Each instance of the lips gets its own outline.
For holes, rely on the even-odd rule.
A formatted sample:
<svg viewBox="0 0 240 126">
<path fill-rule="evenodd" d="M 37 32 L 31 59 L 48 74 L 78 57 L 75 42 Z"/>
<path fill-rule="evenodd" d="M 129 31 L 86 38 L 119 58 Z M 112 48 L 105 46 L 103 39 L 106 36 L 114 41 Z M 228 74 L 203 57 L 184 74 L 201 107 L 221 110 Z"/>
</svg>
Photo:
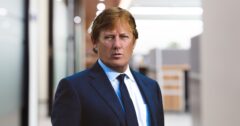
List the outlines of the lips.
<svg viewBox="0 0 240 126">
<path fill-rule="evenodd" d="M 113 53 L 112 56 L 114 58 L 121 58 L 123 55 L 124 54 L 118 53 Z"/>
</svg>

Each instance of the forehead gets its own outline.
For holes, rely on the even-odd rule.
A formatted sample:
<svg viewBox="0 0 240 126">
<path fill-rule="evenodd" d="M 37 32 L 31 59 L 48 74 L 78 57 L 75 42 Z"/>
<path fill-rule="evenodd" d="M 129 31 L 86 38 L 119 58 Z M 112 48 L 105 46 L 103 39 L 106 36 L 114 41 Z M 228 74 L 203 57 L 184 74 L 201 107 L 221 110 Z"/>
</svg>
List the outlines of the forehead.
<svg viewBox="0 0 240 126">
<path fill-rule="evenodd" d="M 124 32 L 132 32 L 131 26 L 130 26 L 129 22 L 128 22 L 124 20 L 119 19 L 117 20 L 116 21 L 111 24 L 113 25 L 110 25 L 100 31 L 107 32 L 108 30 L 108 32 L 112 31 L 116 31 L 116 30 Z"/>
</svg>

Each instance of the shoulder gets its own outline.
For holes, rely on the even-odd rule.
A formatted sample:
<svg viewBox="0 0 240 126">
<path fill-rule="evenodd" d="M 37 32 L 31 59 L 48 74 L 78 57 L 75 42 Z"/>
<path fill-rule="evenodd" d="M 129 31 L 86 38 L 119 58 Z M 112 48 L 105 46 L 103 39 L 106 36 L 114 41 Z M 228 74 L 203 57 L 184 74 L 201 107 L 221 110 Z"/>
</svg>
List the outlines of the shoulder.
<svg viewBox="0 0 240 126">
<path fill-rule="evenodd" d="M 140 85 L 153 94 L 153 96 L 155 96 L 159 94 L 160 94 L 161 90 L 160 92 L 160 87 L 157 81 L 146 76 L 138 72 L 134 71 L 132 71 L 132 72 L 137 83 Z"/>
<path fill-rule="evenodd" d="M 88 69 L 81 71 L 68 76 L 63 78 L 59 81 L 59 85 L 57 86 L 63 85 L 67 85 L 73 88 L 84 82 L 88 82 L 89 78 L 89 73 L 90 75 L 89 69 Z"/>
<path fill-rule="evenodd" d="M 142 73 L 132 70 L 133 76 L 136 78 L 148 83 L 157 83 L 157 81 L 147 76 L 142 74 Z"/>
<path fill-rule="evenodd" d="M 67 84 L 72 86 L 73 87 L 77 87 L 87 85 L 89 85 L 89 82 L 96 76 L 103 73 L 103 71 L 99 65 L 100 64 L 96 63 L 94 64 L 93 65 L 93 66 L 87 69 L 71 75 L 66 77 L 62 79 L 61 79 L 59 84 L 63 83 L 67 83 Z"/>
<path fill-rule="evenodd" d="M 80 79 L 84 79 L 88 77 L 90 73 L 89 69 L 88 69 L 81 71 L 73 74 L 62 79 L 64 79 L 68 81 L 78 81 Z"/>
</svg>

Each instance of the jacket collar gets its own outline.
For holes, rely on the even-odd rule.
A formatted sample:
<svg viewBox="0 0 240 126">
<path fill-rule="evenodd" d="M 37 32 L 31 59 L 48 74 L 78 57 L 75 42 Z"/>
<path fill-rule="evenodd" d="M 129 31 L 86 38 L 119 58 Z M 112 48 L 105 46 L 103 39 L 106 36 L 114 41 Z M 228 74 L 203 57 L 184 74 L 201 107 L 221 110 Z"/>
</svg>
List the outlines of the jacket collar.
<svg viewBox="0 0 240 126">
<path fill-rule="evenodd" d="M 93 67 L 91 68 L 90 69 L 91 85 L 99 94 L 110 107 L 117 116 L 119 118 L 120 122 L 124 124 L 125 123 L 124 118 L 124 114 L 122 110 L 122 107 L 115 92 L 114 91 L 113 87 L 112 87 L 110 82 L 107 77 L 107 76 L 103 70 L 98 63 L 95 63 Z"/>
<path fill-rule="evenodd" d="M 149 112 L 150 116 L 150 122 L 151 126 L 156 126 L 157 124 L 156 119 L 157 121 L 156 117 L 157 116 L 152 113 L 155 113 L 156 109 L 153 101 L 154 101 L 152 94 L 153 91 L 152 90 L 153 88 L 148 85 L 152 85 L 150 84 L 149 84 L 145 81 L 144 81 L 143 77 L 140 77 L 144 75 L 141 75 L 138 73 L 132 70 L 131 70 L 134 77 L 137 83 L 141 93 L 148 107 Z"/>
</svg>

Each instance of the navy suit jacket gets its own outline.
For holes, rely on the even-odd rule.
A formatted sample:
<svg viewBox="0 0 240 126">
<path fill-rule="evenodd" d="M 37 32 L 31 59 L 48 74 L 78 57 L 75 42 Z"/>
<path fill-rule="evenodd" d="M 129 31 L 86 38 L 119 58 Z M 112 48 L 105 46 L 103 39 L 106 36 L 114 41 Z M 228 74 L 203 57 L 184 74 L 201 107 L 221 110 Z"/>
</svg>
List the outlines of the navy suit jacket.
<svg viewBox="0 0 240 126">
<path fill-rule="evenodd" d="M 91 68 L 73 75 L 65 78 L 61 80 L 56 91 L 51 119 L 53 126 L 125 126 L 124 114 L 120 103 L 116 94 L 112 86 L 105 73 L 98 63 L 94 63 L 96 64 Z M 164 119 L 162 102 L 162 98 L 159 86 L 157 82 L 141 74 L 131 70 L 132 73 L 137 83 L 143 97 L 147 104 L 150 116 L 150 122 L 151 126 L 164 126 Z"/>
</svg>

